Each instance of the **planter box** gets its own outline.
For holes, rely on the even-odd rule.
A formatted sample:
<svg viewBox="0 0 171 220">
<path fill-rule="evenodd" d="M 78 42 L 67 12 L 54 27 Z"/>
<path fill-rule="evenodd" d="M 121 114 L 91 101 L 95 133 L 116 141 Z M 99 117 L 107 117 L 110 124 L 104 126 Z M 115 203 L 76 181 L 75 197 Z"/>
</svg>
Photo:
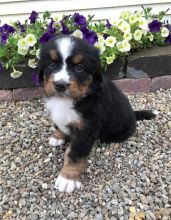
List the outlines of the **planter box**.
<svg viewBox="0 0 171 220">
<path fill-rule="evenodd" d="M 3 70 L 0 74 L 0 89 L 10 89 L 23 88 L 32 87 L 36 87 L 32 79 L 32 73 L 33 71 L 37 72 L 37 69 L 32 69 L 25 65 L 25 64 L 21 64 L 17 66 L 16 65 L 16 69 L 24 73 L 19 78 L 15 79 L 11 78 L 10 74 L 12 71 L 11 69 L 7 70 Z"/>
<path fill-rule="evenodd" d="M 0 74 L 0 89 L 8 89 L 27 88 L 36 87 L 32 79 L 32 72 L 38 72 L 38 68 L 34 69 L 30 68 L 24 64 L 19 64 L 21 65 L 16 66 L 16 69 L 24 73 L 19 78 L 15 79 L 11 78 L 10 73 L 12 72 L 11 68 L 10 70 L 3 70 Z M 108 66 L 107 70 L 104 74 L 109 78 L 112 80 L 124 78 L 126 74 L 126 62 L 125 58 L 120 58 Z"/>
<path fill-rule="evenodd" d="M 120 58 L 115 61 L 110 65 L 108 66 L 107 71 L 103 74 L 112 80 L 127 78 L 128 79 L 135 79 L 148 78 L 153 79 L 154 77 L 158 77 L 162 76 L 171 75 L 171 46 L 166 46 L 162 47 L 156 47 L 138 52 L 125 58 Z M 32 79 L 32 71 L 37 72 L 37 69 L 32 69 L 23 63 L 17 66 L 16 65 L 16 69 L 24 73 L 20 78 L 16 79 L 10 78 L 10 74 L 13 70 L 5 70 L 0 73 L 0 89 L 10 89 L 25 88 L 29 88 L 36 87 Z"/>
<path fill-rule="evenodd" d="M 137 52 L 127 58 L 126 78 L 148 78 L 148 77 L 152 78 L 160 76 L 171 75 L 171 46 L 166 45 L 168 46 L 159 47 L 155 47 Z"/>
<path fill-rule="evenodd" d="M 109 78 L 112 80 L 124 78 L 126 77 L 126 58 L 120 58 L 118 59 L 108 66 L 107 70 L 104 74 Z"/>
</svg>

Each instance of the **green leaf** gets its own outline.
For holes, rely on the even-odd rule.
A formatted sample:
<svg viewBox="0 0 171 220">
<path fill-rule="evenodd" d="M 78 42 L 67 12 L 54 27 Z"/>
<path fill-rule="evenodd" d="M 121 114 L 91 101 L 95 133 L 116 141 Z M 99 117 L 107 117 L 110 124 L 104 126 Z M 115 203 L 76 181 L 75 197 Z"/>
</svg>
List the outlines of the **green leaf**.
<svg viewBox="0 0 171 220">
<path fill-rule="evenodd" d="M 45 20 L 50 18 L 51 14 L 49 11 L 45 11 L 43 15 L 43 19 Z"/>
</svg>

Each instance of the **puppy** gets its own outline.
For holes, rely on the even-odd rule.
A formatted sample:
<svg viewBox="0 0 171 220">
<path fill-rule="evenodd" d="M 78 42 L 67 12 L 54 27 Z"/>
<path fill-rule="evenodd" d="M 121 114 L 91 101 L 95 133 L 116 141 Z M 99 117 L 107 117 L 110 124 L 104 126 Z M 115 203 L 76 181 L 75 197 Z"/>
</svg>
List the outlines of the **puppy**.
<svg viewBox="0 0 171 220">
<path fill-rule="evenodd" d="M 45 99 L 45 106 L 49 112 L 50 116 L 55 124 L 56 129 L 54 134 L 49 141 L 50 145 L 55 146 L 63 145 L 66 141 L 70 141 L 70 146 L 66 150 L 64 158 L 64 165 L 55 183 L 55 187 L 62 192 L 70 192 L 81 188 L 80 174 L 86 167 L 86 159 L 92 149 L 93 143 L 97 140 L 108 143 L 113 142 L 120 142 L 125 140 L 133 134 L 136 128 L 136 120 L 150 119 L 155 117 L 155 113 L 151 110 L 137 111 L 133 111 L 128 99 L 112 82 L 105 78 L 102 72 L 100 64 L 99 54 L 98 50 L 83 40 L 72 36 L 62 36 L 51 40 L 44 44 L 41 49 L 39 70 L 40 76 L 44 83 Z"/>
</svg>

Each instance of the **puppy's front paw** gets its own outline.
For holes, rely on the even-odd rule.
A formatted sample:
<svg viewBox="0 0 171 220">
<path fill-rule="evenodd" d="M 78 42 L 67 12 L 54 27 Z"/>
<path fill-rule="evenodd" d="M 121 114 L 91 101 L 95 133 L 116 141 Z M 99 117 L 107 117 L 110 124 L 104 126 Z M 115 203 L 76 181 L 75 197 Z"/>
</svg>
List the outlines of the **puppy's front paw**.
<svg viewBox="0 0 171 220">
<path fill-rule="evenodd" d="M 63 145 L 65 142 L 63 139 L 58 139 L 54 137 L 50 137 L 49 140 L 49 145 L 54 146 L 54 147 Z"/>
<path fill-rule="evenodd" d="M 64 176 L 59 175 L 55 182 L 55 188 L 59 190 L 61 192 L 65 192 L 70 193 L 74 191 L 75 190 L 81 189 L 81 182 L 77 180 L 68 179 L 63 177 Z"/>
</svg>

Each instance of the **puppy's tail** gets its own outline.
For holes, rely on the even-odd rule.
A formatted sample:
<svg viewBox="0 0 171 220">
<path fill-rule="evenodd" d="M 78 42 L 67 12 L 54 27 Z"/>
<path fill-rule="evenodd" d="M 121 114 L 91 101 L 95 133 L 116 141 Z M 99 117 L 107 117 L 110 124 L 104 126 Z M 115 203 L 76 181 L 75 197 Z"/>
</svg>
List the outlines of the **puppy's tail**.
<svg viewBox="0 0 171 220">
<path fill-rule="evenodd" d="M 141 120 L 150 120 L 156 117 L 159 113 L 157 110 L 141 110 L 139 111 L 135 111 L 136 120 L 138 121 Z"/>
</svg>

